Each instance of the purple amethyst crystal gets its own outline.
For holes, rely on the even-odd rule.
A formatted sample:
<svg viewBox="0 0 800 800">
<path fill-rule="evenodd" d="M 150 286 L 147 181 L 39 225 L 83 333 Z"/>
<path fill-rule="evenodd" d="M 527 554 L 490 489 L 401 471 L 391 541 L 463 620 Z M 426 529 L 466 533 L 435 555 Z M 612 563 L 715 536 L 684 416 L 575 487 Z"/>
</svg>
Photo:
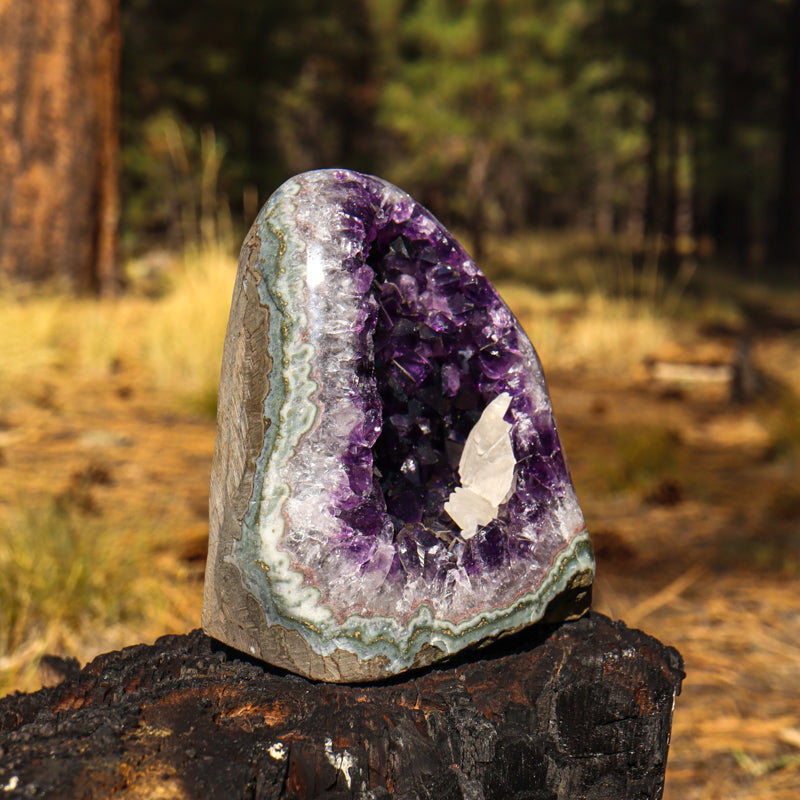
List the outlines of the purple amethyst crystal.
<svg viewBox="0 0 800 800">
<path fill-rule="evenodd" d="M 224 355 L 211 492 L 211 533 L 202 624 L 209 634 L 276 665 L 325 680 L 371 680 L 426 664 L 541 620 L 556 597 L 572 596 L 571 612 L 585 607 L 593 572 L 591 548 L 558 439 L 539 360 L 518 322 L 465 251 L 430 213 L 397 188 L 377 178 L 341 169 L 300 174 L 283 185 L 263 208 L 242 249 Z"/>
</svg>

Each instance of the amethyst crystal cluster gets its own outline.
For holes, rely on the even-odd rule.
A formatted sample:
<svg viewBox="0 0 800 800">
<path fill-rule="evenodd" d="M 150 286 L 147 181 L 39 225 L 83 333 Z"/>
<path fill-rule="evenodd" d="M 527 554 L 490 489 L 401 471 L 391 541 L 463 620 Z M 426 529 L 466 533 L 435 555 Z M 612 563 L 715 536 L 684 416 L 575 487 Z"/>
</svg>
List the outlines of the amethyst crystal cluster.
<svg viewBox="0 0 800 800">
<path fill-rule="evenodd" d="M 536 622 L 558 605 L 563 616 L 585 608 L 593 573 L 591 548 L 558 439 L 539 360 L 516 319 L 465 251 L 430 213 L 397 188 L 377 178 L 339 169 L 300 174 L 282 186 L 262 210 L 243 247 L 225 346 L 211 492 L 211 532 L 203 614 L 205 631 L 233 646 L 310 677 L 331 680 L 371 680 L 420 666 Z"/>
</svg>

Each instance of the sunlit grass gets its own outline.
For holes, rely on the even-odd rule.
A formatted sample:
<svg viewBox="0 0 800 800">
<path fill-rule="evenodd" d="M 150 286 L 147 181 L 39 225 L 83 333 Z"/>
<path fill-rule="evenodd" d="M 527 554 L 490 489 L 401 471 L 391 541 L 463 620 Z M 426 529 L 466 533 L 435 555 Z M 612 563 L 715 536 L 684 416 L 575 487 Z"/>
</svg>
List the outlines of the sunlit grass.
<svg viewBox="0 0 800 800">
<path fill-rule="evenodd" d="M 674 322 L 656 312 L 642 301 L 607 297 L 596 291 L 587 297 L 576 291 L 564 291 L 553 294 L 540 292 L 520 283 L 501 283 L 498 288 L 501 294 L 520 321 L 534 344 L 545 367 L 556 365 L 561 369 L 582 369 L 594 373 L 629 374 L 641 367 L 644 361 L 676 335 Z"/>
<path fill-rule="evenodd" d="M 0 510 L 0 695 L 11 688 L 37 688 L 36 666 L 43 653 L 54 652 L 85 658 L 86 654 L 114 648 L 141 638 L 148 631 L 181 630 L 197 611 L 175 572 L 186 568 L 173 549 L 164 556 L 165 535 L 170 528 L 169 519 L 151 518 L 146 508 L 128 510 L 132 515 L 104 508 L 104 515 L 87 514 L 57 496 L 60 486 L 54 486 L 50 497 L 26 496 Z M 167 294 L 154 300 L 130 293 L 117 300 L 96 301 L 44 293 L 33 295 L 6 291 L 0 298 L 0 413 L 29 402 L 39 405 L 45 387 L 85 380 L 102 384 L 122 369 L 137 384 L 134 391 L 175 409 L 214 418 L 222 349 L 236 262 L 223 246 L 195 248 L 173 262 Z"/>
<path fill-rule="evenodd" d="M 36 508 L 18 509 L 0 524 L 0 694 L 6 684 L 19 680 L 19 669 L 32 666 L 47 649 L 70 650 L 67 640 L 81 638 L 81 631 L 106 628 L 144 618 L 156 608 L 157 587 L 153 572 L 145 568 L 152 556 L 152 547 L 142 532 L 110 527 L 100 519 L 88 517 L 49 498 Z"/>
<path fill-rule="evenodd" d="M 181 269 L 174 281 L 172 291 L 154 304 L 152 315 L 142 333 L 142 361 L 160 389 L 174 396 L 181 397 L 192 410 L 213 414 L 215 410 L 223 344 L 233 287 L 236 265 L 234 258 L 220 247 L 193 250 L 186 255 Z"/>
<path fill-rule="evenodd" d="M 127 295 L 118 300 L 70 299 L 56 294 L 20 298 L 8 293 L 0 296 L 0 400 L 24 393 L 32 380 L 54 372 L 101 376 L 122 365 L 139 367 L 144 380 L 184 407 L 207 413 L 215 408 L 222 348 L 235 271 L 235 258 L 220 247 L 192 250 L 177 262 L 170 279 L 173 288 L 163 297 L 156 300 Z"/>
<path fill-rule="evenodd" d="M 681 328 L 691 328 L 697 324 L 698 302 L 686 294 L 695 277 L 695 264 L 687 261 L 675 274 L 667 273 L 656 250 L 642 264 L 636 265 L 625 241 L 613 239 L 603 242 L 586 233 L 556 234 L 525 233 L 519 236 L 493 239 L 483 266 L 527 331 L 545 366 L 554 365 L 561 369 L 578 369 L 600 374 L 629 375 L 641 367 L 645 359 L 654 356 L 665 343 L 676 338 Z M 705 299 L 703 313 L 731 319 L 731 313 L 714 299 Z M 687 317 L 682 312 L 689 306 L 695 312 Z"/>
<path fill-rule="evenodd" d="M 84 513 L 64 497 L 44 499 L 35 506 L 21 504 L 0 520 L 0 697 L 9 689 L 36 689 L 40 684 L 36 671 L 40 658 L 46 653 L 57 653 L 85 660 L 86 655 L 117 648 L 146 636 L 153 638 L 168 631 L 185 629 L 185 620 L 196 612 L 194 597 L 187 597 L 185 568 L 169 550 L 173 531 L 163 521 L 117 514 L 109 517 Z"/>
<path fill-rule="evenodd" d="M 150 299 L 131 293 L 116 301 L 69 300 L 57 294 L 22 298 L 0 293 L 0 398 L 13 392 L 31 376 L 54 369 L 99 375 L 119 364 L 141 366 L 145 380 L 186 407 L 208 413 L 214 410 L 222 347 L 236 266 L 229 234 L 218 240 L 203 238 L 165 270 L 163 295 Z M 683 295 L 692 278 L 690 269 L 666 281 L 656 263 L 637 272 L 622 256 L 614 253 L 591 257 L 585 236 L 560 237 L 527 235 L 495 242 L 485 268 L 525 327 L 545 364 L 617 374 L 633 370 L 677 334 L 678 323 L 692 325 L 679 312 L 690 306 L 706 322 L 739 323 L 735 306 L 712 298 L 688 302 Z"/>
<path fill-rule="evenodd" d="M 125 299 L 117 302 L 67 298 L 63 296 L 48 295 L 19 298 L 10 293 L 0 296 L 0 316 L 4 320 L 0 330 L 0 399 L 23 390 L 30 379 L 56 370 L 73 374 L 101 374 L 111 368 L 120 359 L 126 360 L 134 357 L 137 332 L 147 318 L 149 309 L 145 302 L 135 299 Z"/>
<path fill-rule="evenodd" d="M 232 244 L 207 239 L 167 262 L 155 297 L 133 290 L 116 300 L 71 299 L 55 293 L 25 294 L 6 289 L 0 295 L 0 414 L 5 402 L 24 402 L 37 382 L 60 382 L 87 377 L 99 383 L 124 370 L 126 381 L 138 381 L 143 395 L 208 420 L 215 410 L 221 355 L 236 265 Z M 169 596 L 169 580 L 153 565 L 158 559 L 155 529 L 146 512 L 128 522 L 66 510 L 51 497 L 32 510 L 19 507 L 2 508 L 0 526 L 0 688 L 34 684 L 18 675 L 46 651 L 79 653 L 73 640 L 84 630 L 97 632 L 129 624 L 158 629 L 181 599 Z M 734 303 L 704 296 L 700 302 L 684 294 L 686 276 L 666 282 L 657 272 L 633 277 L 609 255 L 592 261 L 583 240 L 524 237 L 504 243 L 500 259 L 490 260 L 488 272 L 532 339 L 547 372 L 558 370 L 628 381 L 640 377 L 644 361 L 678 339 L 696 336 L 699 318 L 736 326 L 742 319 Z M 632 490 L 643 496 L 663 477 L 681 471 L 676 443 L 665 433 L 661 438 L 641 435 L 610 443 L 617 458 L 598 466 L 605 478 L 597 484 L 608 493 Z M 784 406 L 775 405 L 767 415 L 775 445 L 773 455 L 779 467 L 800 450 L 795 395 L 787 392 Z M 772 348 L 769 361 L 782 364 L 785 376 L 797 371 L 796 348 Z M 172 553 L 172 567 L 180 560 Z"/>
</svg>

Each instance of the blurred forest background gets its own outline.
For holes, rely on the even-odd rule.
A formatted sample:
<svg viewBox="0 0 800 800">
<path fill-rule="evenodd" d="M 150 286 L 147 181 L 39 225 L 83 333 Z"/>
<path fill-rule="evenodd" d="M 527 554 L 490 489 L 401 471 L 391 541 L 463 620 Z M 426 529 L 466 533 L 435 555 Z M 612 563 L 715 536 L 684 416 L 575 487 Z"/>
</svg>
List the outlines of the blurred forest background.
<svg viewBox="0 0 800 800">
<path fill-rule="evenodd" d="M 0 692 L 35 688 L 55 678 L 40 666 L 45 652 L 79 658 L 198 625 L 207 532 L 207 498 L 220 358 L 239 244 L 260 206 L 283 180 L 303 170 L 337 165 L 377 174 L 400 185 L 455 230 L 523 323 L 544 363 L 562 437 L 598 556 L 595 606 L 678 647 L 687 661 L 687 679 L 676 713 L 665 798 L 796 800 L 800 789 L 800 0 L 293 0 L 32 0 L 0 2 Z"/>
<path fill-rule="evenodd" d="M 144 231 L 178 237 L 175 208 L 181 206 L 164 141 L 167 125 L 195 131 L 211 123 L 229 153 L 220 174 L 220 187 L 239 214 L 255 195 L 260 201 L 288 175 L 322 165 L 340 164 L 389 177 L 453 224 L 468 228 L 480 257 L 484 233 L 536 228 L 591 230 L 601 235 L 628 234 L 638 248 L 646 238 L 660 235 L 666 256 L 724 254 L 735 269 L 756 269 L 769 261 L 796 271 L 800 256 L 800 13 L 798 2 L 733 0 L 634 2 L 630 0 L 517 0 L 471 2 L 375 0 L 283 4 L 230 0 L 221 16 L 217 2 L 196 2 L 189 20 L 179 2 L 132 0 L 122 15 L 126 33 L 123 101 L 126 229 L 132 234 Z M 198 187 L 180 187 L 196 197 Z"/>
<path fill-rule="evenodd" d="M 636 251 L 657 236 L 665 268 L 678 257 L 725 257 L 727 268 L 757 274 L 769 263 L 797 276 L 800 251 L 800 11 L 797 0 L 662 0 L 651 4 L 626 0 L 363 0 L 271 2 L 260 0 L 198 0 L 190 9 L 174 0 L 95 0 L 83 4 L 60 0 L 4 12 L 6 139 L 0 159 L 6 181 L 0 219 L 5 234 L 1 262 L 7 272 L 33 277 L 61 270 L 55 258 L 46 266 L 13 256 L 8 228 L 39 216 L 35 189 L 54 166 L 53 151 L 72 137 L 71 175 L 63 165 L 59 176 L 92 185 L 92 198 L 72 208 L 86 217 L 93 201 L 104 221 L 95 225 L 97 274 L 82 280 L 97 288 L 112 267 L 113 247 L 96 229 L 115 228 L 114 174 L 118 166 L 114 141 L 121 126 L 121 229 L 124 255 L 165 243 L 179 249 L 195 231 L 197 206 L 225 198 L 239 228 L 289 175 L 320 166 L 341 165 L 385 176 L 408 190 L 450 223 L 470 229 L 476 255 L 483 255 L 485 234 L 534 229 L 582 229 L 602 235 L 625 234 Z M 62 103 L 58 83 L 41 72 L 46 61 L 62 60 Z M 99 155 L 93 164 L 77 152 L 90 141 Z M 13 153 L 13 141 L 24 132 L 27 148 Z M 122 117 L 113 115 L 118 93 Z"/>
</svg>

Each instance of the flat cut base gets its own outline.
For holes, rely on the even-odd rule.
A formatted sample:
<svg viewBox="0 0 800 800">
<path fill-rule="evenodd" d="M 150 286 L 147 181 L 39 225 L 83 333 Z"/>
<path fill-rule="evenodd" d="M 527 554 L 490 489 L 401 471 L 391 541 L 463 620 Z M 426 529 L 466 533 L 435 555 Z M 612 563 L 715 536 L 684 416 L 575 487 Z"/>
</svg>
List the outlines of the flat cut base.
<svg viewBox="0 0 800 800">
<path fill-rule="evenodd" d="M 206 580 L 206 599 L 203 609 L 203 628 L 206 633 L 229 646 L 279 667 L 315 680 L 342 683 L 380 680 L 396 675 L 396 663 L 391 659 L 382 655 L 361 657 L 349 649 L 336 648 L 323 656 L 310 647 L 308 640 L 296 631 L 275 623 L 268 625 L 263 611 L 252 596 L 244 590 L 237 571 L 230 565 L 220 564 L 214 574 Z M 564 556 L 565 567 L 570 571 L 546 595 L 550 601 L 542 610 L 535 603 L 532 608 L 523 601 L 516 612 L 517 624 L 513 622 L 513 612 L 506 614 L 506 626 L 498 633 L 488 636 L 479 628 L 472 630 L 473 647 L 486 647 L 496 640 L 516 634 L 530 625 L 532 619 L 546 623 L 578 619 L 589 611 L 591 604 L 591 590 L 594 574 L 591 546 L 587 540 L 579 540 L 578 557 L 568 553 Z M 413 660 L 403 670 L 418 669 L 451 657 L 465 646 L 463 637 L 457 642 L 439 634 L 440 647 L 428 641 L 416 649 Z M 430 631 L 421 630 L 419 635 L 433 638 Z M 497 626 L 496 617 L 490 624 Z"/>
</svg>

